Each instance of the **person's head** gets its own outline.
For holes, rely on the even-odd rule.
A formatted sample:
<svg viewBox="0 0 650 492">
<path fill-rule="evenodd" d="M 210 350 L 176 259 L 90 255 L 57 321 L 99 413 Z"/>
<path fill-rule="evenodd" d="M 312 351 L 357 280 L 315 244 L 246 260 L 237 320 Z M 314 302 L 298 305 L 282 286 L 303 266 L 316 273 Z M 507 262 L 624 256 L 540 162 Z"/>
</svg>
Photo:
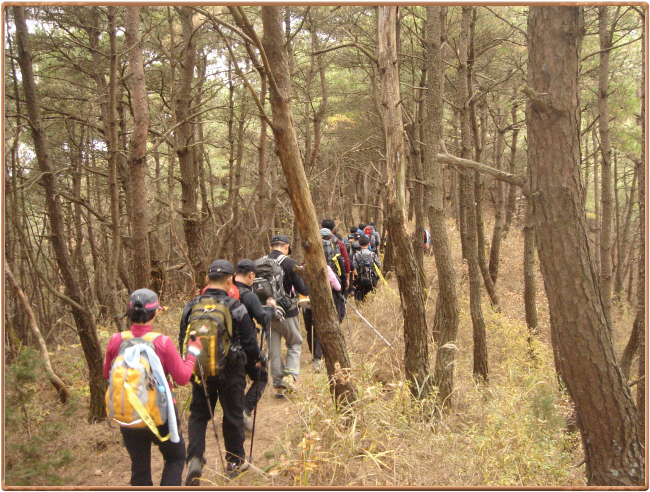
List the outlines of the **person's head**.
<svg viewBox="0 0 650 492">
<path fill-rule="evenodd" d="M 156 317 L 158 310 L 162 309 L 159 305 L 157 293 L 145 288 L 134 291 L 130 296 L 129 307 L 127 310 L 127 315 L 133 323 L 142 324 L 148 323 Z"/>
<path fill-rule="evenodd" d="M 357 230 L 357 226 L 351 226 L 350 229 L 350 234 L 352 234 L 356 233 L 358 229 Z"/>
<path fill-rule="evenodd" d="M 290 255 L 291 253 L 290 241 L 286 235 L 278 234 L 271 239 L 270 246 L 270 251 L 276 250 L 280 251 L 283 255 Z"/>
<path fill-rule="evenodd" d="M 216 288 L 228 292 L 233 282 L 234 268 L 232 264 L 227 260 L 217 259 L 212 262 L 208 270 L 206 278 L 206 282 L 210 288 Z"/>
<path fill-rule="evenodd" d="M 366 225 L 362 223 L 360 223 L 358 227 L 359 229 L 359 230 L 363 231 L 365 229 Z"/>
<path fill-rule="evenodd" d="M 362 249 L 368 249 L 370 242 L 370 238 L 364 235 L 363 234 L 359 240 L 359 245 L 360 245 Z"/>
<path fill-rule="evenodd" d="M 335 232 L 336 228 L 336 226 L 334 220 L 330 219 L 324 219 L 321 223 L 321 227 L 324 228 L 328 229 L 333 233 Z"/>
<path fill-rule="evenodd" d="M 249 286 L 253 284 L 256 275 L 257 269 L 255 262 L 249 259 L 243 259 L 238 262 L 235 268 L 235 280 Z"/>
<path fill-rule="evenodd" d="M 330 240 L 332 239 L 332 234 L 331 230 L 327 228 L 324 228 L 320 230 L 321 239 Z"/>
<path fill-rule="evenodd" d="M 370 222 L 369 225 L 370 226 L 374 229 L 376 224 L 374 223 L 376 222 Z"/>
</svg>

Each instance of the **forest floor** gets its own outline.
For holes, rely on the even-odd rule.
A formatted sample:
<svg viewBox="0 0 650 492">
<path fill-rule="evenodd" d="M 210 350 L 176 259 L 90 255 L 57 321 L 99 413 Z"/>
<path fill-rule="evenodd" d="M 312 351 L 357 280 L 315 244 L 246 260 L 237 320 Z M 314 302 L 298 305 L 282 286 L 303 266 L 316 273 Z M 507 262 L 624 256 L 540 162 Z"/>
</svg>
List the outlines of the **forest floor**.
<svg viewBox="0 0 650 492">
<path fill-rule="evenodd" d="M 458 282 L 460 319 L 452 411 L 441 414 L 430 400 L 412 401 L 402 371 L 404 343 L 396 281 L 391 279 L 357 309 L 396 349 L 389 348 L 352 309 L 341 325 L 352 361 L 352 373 L 359 395 L 352 421 L 344 419 L 336 412 L 330 396 L 326 371 L 314 373 L 305 337 L 296 394 L 284 399 L 274 399 L 272 388 L 265 391 L 258 407 L 252 463 L 265 473 L 249 470 L 231 483 L 224 479 L 212 427 L 208 425 L 203 486 L 427 486 L 431 487 L 504 486 L 580 487 L 586 485 L 580 435 L 567 431 L 567 423 L 573 412 L 568 396 L 557 385 L 551 348 L 548 312 L 541 275 L 537 269 L 539 338 L 530 346 L 524 317 L 522 265 L 523 241 L 520 231 L 513 229 L 503 243 L 498 287 L 502 311 L 494 312 L 483 295 L 483 312 L 487 328 L 490 379 L 487 385 L 475 383 L 472 378 L 472 329 L 469 315 L 468 278 L 461 259 L 458 231 L 449 227 Z M 53 390 L 42 377 L 24 384 L 22 396 L 12 385 L 21 377 L 8 366 L 5 400 L 5 486 L 127 487 L 130 476 L 130 460 L 116 425 L 87 424 L 87 369 L 78 343 L 59 344 L 51 351 L 53 367 L 71 387 L 73 398 L 67 406 L 58 403 Z M 167 308 L 154 328 L 176 340 L 180 313 L 186 299 L 163 299 Z M 628 305 L 617 305 L 614 316 L 614 343 L 620 355 L 632 327 L 633 311 Z M 428 280 L 427 317 L 431 327 L 435 310 L 437 278 L 433 256 L 425 256 L 425 268 Z M 177 389 L 183 432 L 186 438 L 190 386 Z M 159 450 L 152 449 L 153 484 L 159 484 L 163 463 Z M 103 326 L 99 333 L 104 350 L 112 329 Z M 221 445 L 221 410 L 218 404 L 215 416 Z M 430 368 L 434 368 L 435 348 L 432 340 L 429 347 Z M 251 434 L 246 432 L 245 450 L 249 454 Z"/>
</svg>

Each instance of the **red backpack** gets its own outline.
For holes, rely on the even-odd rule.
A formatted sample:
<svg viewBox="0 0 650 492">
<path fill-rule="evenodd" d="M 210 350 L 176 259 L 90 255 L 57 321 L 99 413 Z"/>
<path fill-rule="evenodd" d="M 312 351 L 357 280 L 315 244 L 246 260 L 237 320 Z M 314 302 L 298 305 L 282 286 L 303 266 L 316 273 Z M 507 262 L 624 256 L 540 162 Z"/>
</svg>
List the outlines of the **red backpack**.
<svg viewBox="0 0 650 492">
<path fill-rule="evenodd" d="M 364 234 L 369 238 L 371 237 L 372 233 L 372 228 L 369 226 L 367 226 L 364 230 Z"/>
</svg>

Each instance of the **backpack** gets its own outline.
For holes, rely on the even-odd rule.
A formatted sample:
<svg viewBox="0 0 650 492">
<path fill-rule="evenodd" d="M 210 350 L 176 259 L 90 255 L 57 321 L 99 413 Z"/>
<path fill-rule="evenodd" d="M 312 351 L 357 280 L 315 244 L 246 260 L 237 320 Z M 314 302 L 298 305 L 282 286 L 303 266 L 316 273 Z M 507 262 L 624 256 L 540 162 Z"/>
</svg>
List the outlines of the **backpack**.
<svg viewBox="0 0 650 492">
<path fill-rule="evenodd" d="M 124 359 L 126 349 L 139 344 L 143 344 L 155 351 L 154 340 L 161 334 L 149 332 L 142 337 L 134 337 L 130 331 L 121 332 L 122 341 L 119 347 L 118 355 L 114 360 L 110 369 L 109 384 L 105 397 L 107 417 L 122 426 L 133 428 L 140 428 L 149 427 L 161 441 L 167 440 L 170 436 L 162 437 L 158 434 L 157 426 L 161 426 L 167 422 L 167 412 L 166 381 L 158 381 L 152 371 L 148 352 L 141 352 L 139 361 L 135 367 L 129 367 Z"/>
<path fill-rule="evenodd" d="M 358 270 L 358 281 L 360 285 L 367 287 L 375 287 L 378 277 L 375 271 L 374 266 L 374 255 L 364 255 L 359 253 L 357 258 Z"/>
<path fill-rule="evenodd" d="M 258 297 L 263 306 L 266 302 L 269 297 L 273 297 L 276 301 L 287 295 L 284 288 L 284 269 L 280 266 L 286 257 L 284 254 L 275 259 L 265 256 L 255 261 L 257 269 L 256 276 L 253 283 L 252 290 Z"/>
<path fill-rule="evenodd" d="M 367 226 L 364 230 L 364 234 L 369 238 L 373 237 L 372 236 L 372 228 L 371 226 Z"/>
<path fill-rule="evenodd" d="M 361 248 L 359 244 L 359 240 L 361 236 L 361 234 L 357 232 L 348 236 L 348 241 L 346 245 L 346 249 L 349 258 L 352 258 L 356 252 L 360 251 Z"/>
<path fill-rule="evenodd" d="M 327 263 L 338 277 L 339 281 L 344 273 L 344 265 L 342 268 L 341 264 L 342 258 L 340 253 L 338 241 L 334 242 L 329 240 L 323 239 L 322 241 L 326 259 Z"/>
<path fill-rule="evenodd" d="M 207 295 L 199 297 L 190 312 L 184 345 L 186 352 L 190 332 L 195 331 L 197 337 L 201 339 L 202 349 L 197 358 L 193 371 L 196 376 L 200 376 L 201 372 L 198 366 L 202 366 L 204 377 L 215 376 L 222 374 L 226 364 L 226 359 L 229 353 L 233 337 L 231 312 L 226 302 L 226 298 L 220 298 Z"/>
</svg>

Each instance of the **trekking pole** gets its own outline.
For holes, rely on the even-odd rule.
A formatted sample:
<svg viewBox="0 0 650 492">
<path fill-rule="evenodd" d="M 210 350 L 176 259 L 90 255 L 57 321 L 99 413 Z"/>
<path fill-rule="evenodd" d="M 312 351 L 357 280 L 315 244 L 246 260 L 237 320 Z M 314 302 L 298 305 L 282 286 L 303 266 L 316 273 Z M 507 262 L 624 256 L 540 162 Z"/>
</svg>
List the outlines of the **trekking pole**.
<svg viewBox="0 0 650 492">
<path fill-rule="evenodd" d="M 206 384 L 202 365 L 198 361 L 198 357 L 196 363 L 194 364 L 198 364 L 201 380 L 202 385 L 206 399 L 207 404 L 216 440 L 220 458 L 224 475 L 226 474 L 226 469 L 221 449 L 217 430 L 216 425 L 214 421 L 214 417 Z M 195 339 L 195 335 L 191 335 L 190 338 L 193 342 Z"/>
<path fill-rule="evenodd" d="M 377 331 L 361 314 L 358 310 L 357 310 L 346 300 L 345 302 L 360 316 L 363 321 L 375 331 L 384 342 L 394 350 L 396 349 Z"/>
<path fill-rule="evenodd" d="M 253 410 L 253 424 L 251 434 L 251 443 L 248 462 L 252 462 L 253 458 L 252 454 L 254 441 L 256 418 L 258 401 L 260 397 L 260 387 L 261 369 L 262 369 L 261 364 L 257 372 L 256 401 L 255 406 Z M 264 339 L 265 331 L 266 330 L 262 329 L 262 334 L 260 346 L 260 351 L 262 354 Z"/>
</svg>

